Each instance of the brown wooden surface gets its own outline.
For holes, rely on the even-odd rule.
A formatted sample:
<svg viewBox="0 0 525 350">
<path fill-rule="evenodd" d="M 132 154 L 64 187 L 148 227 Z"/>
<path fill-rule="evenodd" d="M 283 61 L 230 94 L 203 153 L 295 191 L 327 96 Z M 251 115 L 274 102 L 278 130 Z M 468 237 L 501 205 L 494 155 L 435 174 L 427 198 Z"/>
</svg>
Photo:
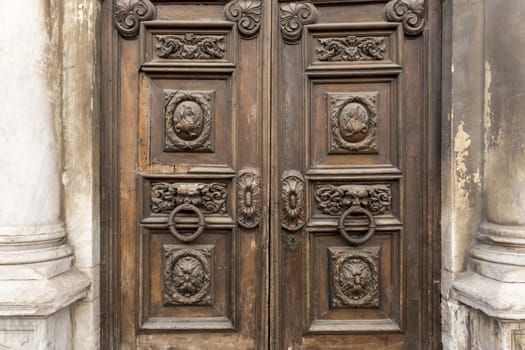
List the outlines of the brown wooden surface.
<svg viewBox="0 0 525 350">
<path fill-rule="evenodd" d="M 263 3 L 259 29 L 254 35 L 224 15 L 225 2 L 155 1 L 156 19 L 142 22 L 136 37 L 123 38 L 112 26 L 112 1 L 104 2 L 102 21 L 102 232 L 102 348 L 117 349 L 439 349 L 439 167 L 440 1 L 426 1 L 425 31 L 415 35 L 397 21 L 385 21 L 385 1 L 315 1 L 311 5 L 276 1 Z M 170 212 L 183 201 L 193 203 L 206 219 L 205 231 L 192 242 L 183 242 L 170 233 L 167 225 Z M 353 245 L 337 229 L 340 216 L 353 205 L 362 208 L 343 221 L 351 240 L 362 238 L 371 219 L 376 223 L 375 234 L 365 243 Z M 173 219 L 183 236 L 195 230 L 196 215 L 184 210 Z M 289 17 L 303 5 L 314 11 L 301 30 L 286 26 Z M 219 40 L 219 54 L 193 51 L 202 38 Z M 157 47 L 168 37 L 187 45 L 185 52 L 173 50 L 164 55 Z M 204 124 L 196 127 L 181 120 L 183 112 Z M 348 48 L 346 55 L 328 50 L 334 44 Z M 356 50 L 356 43 L 364 41 L 374 50 Z M 343 200 L 326 198 L 327 192 Z"/>
</svg>

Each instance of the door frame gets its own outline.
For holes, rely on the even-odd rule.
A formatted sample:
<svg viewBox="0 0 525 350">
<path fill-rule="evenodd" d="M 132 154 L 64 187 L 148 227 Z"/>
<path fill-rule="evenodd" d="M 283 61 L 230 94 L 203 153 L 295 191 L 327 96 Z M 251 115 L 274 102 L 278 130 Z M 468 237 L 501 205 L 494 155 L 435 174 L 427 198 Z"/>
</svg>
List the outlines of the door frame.
<svg viewBox="0 0 525 350">
<path fill-rule="evenodd" d="M 118 215 L 119 177 L 118 150 L 119 142 L 117 125 L 118 87 L 118 33 L 113 22 L 113 8 L 114 0 L 101 1 L 101 13 L 99 25 L 100 97 L 100 210 L 101 220 L 100 227 L 101 271 L 100 292 L 101 302 L 100 323 L 101 349 L 118 349 L 119 331 L 119 307 L 118 296 L 119 256 Z M 426 311 L 429 316 L 426 324 L 428 349 L 441 349 L 441 315 L 440 310 L 441 246 L 440 222 L 441 192 L 441 129 L 442 49 L 442 5 L 440 0 L 426 0 L 426 13 L 433 13 L 422 34 L 427 48 L 423 60 L 427 66 L 428 73 L 424 78 L 425 94 L 426 98 L 424 111 L 426 124 L 422 126 L 425 136 L 427 157 L 422 169 L 422 176 L 426 177 L 425 201 L 429 215 L 427 225 L 430 231 L 421 244 L 426 261 L 423 279 L 428 308 Z M 275 281 L 275 272 L 271 272 L 270 280 Z M 270 256 L 270 261 L 276 261 L 274 256 Z M 276 289 L 272 282 L 270 288 Z"/>
</svg>

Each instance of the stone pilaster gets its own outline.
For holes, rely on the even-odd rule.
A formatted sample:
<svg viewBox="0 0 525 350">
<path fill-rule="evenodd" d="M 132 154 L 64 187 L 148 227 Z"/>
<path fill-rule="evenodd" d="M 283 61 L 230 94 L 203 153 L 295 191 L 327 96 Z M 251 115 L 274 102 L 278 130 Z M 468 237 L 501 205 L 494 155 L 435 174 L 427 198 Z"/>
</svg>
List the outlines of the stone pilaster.
<svg viewBox="0 0 525 350">
<path fill-rule="evenodd" d="M 73 303 L 86 295 L 90 282 L 83 274 L 72 268 L 74 258 L 72 248 L 68 244 L 63 220 L 62 185 L 63 158 L 61 86 L 61 21 L 63 13 L 59 4 L 52 1 L 1 1 L 0 6 L 0 72 L 2 79 L 0 86 L 0 108 L 1 112 L 0 137 L 1 160 L 0 183 L 0 349 L 71 349 L 72 330 L 70 308 Z"/>
<path fill-rule="evenodd" d="M 468 307 L 470 328 L 470 349 L 522 349 L 525 345 L 524 331 L 525 325 L 525 55 L 525 29 L 522 25 L 525 9 L 521 0 L 485 1 L 484 62 L 485 67 L 484 118 L 483 123 L 485 130 L 483 157 L 483 221 L 474 236 L 474 241 L 469 251 L 468 269 L 455 280 L 452 295 L 458 301 Z"/>
</svg>

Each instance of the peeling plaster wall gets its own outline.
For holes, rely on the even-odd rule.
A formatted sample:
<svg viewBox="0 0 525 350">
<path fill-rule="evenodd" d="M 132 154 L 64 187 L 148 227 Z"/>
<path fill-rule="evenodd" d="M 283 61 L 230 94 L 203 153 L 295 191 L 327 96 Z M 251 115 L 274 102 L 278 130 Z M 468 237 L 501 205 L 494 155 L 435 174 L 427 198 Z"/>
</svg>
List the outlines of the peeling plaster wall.
<svg viewBox="0 0 525 350">
<path fill-rule="evenodd" d="M 484 131 L 483 120 L 483 99 L 485 69 L 483 60 L 484 52 L 484 1 L 474 0 L 446 0 L 443 4 L 444 17 L 443 30 L 443 91 L 442 166 L 442 289 L 446 298 L 454 276 L 465 269 L 468 248 L 472 241 L 472 235 L 479 228 L 482 212 L 482 149 Z"/>
<path fill-rule="evenodd" d="M 99 0 L 69 0 L 64 2 L 64 19 L 62 27 L 63 48 L 62 53 L 63 68 L 62 73 L 62 106 L 64 153 L 64 166 L 62 179 L 64 192 L 64 213 L 69 242 L 73 246 L 75 254 L 75 267 L 91 278 L 92 284 L 87 297 L 73 306 L 73 339 L 74 349 L 99 349 L 100 327 L 100 259 L 99 152 L 99 52 L 98 45 L 101 4 Z"/>
</svg>

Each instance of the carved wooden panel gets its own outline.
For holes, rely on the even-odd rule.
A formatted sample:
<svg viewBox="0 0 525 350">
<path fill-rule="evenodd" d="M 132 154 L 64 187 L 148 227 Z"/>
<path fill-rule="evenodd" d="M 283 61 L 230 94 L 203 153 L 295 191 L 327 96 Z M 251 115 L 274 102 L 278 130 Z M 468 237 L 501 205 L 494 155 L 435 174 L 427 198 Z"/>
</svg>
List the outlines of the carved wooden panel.
<svg viewBox="0 0 525 350">
<path fill-rule="evenodd" d="M 333 94 L 331 93 L 327 95 L 329 100 L 330 130 L 330 151 L 338 153 L 343 152 L 377 152 L 377 93 L 343 94 Z"/>
<path fill-rule="evenodd" d="M 284 171 L 281 181 L 281 226 L 289 231 L 296 231 L 301 229 L 306 222 L 305 209 L 305 182 L 302 174 L 294 170 Z"/>
<path fill-rule="evenodd" d="M 251 169 L 247 169 L 240 172 L 237 178 L 237 221 L 240 226 L 246 229 L 253 229 L 260 224 L 262 212 L 262 197 L 260 177 L 257 171 Z"/>
<path fill-rule="evenodd" d="M 221 59 L 225 56 L 225 36 L 197 35 L 193 33 L 187 33 L 183 35 L 155 35 L 156 44 L 155 47 L 155 54 L 160 58 L 166 58 L 188 60 Z"/>
<path fill-rule="evenodd" d="M 195 91 L 165 90 L 165 133 L 164 138 L 166 151 L 177 151 L 181 152 L 194 151 L 209 152 L 213 151 L 212 142 L 211 143 L 214 103 L 214 91 Z"/>
<path fill-rule="evenodd" d="M 201 209 L 205 214 L 223 214 L 227 212 L 227 184 L 223 183 L 179 183 L 157 182 L 151 182 L 150 203 L 152 213 L 162 213 L 167 214 L 172 211 L 175 207 L 181 204 L 186 203 L 194 205 Z"/>
<path fill-rule="evenodd" d="M 317 39 L 318 43 L 317 51 L 317 57 L 319 61 L 358 61 L 381 60 L 385 59 L 385 50 L 386 50 L 384 37 L 359 37 L 354 35 L 350 35 L 343 38 L 334 37 L 323 39 Z"/>
<path fill-rule="evenodd" d="M 319 185 L 315 191 L 315 198 L 317 207 L 325 214 L 335 216 L 340 216 L 344 210 L 352 206 L 357 206 L 368 210 L 374 215 L 379 215 L 391 212 L 391 205 L 392 195 L 390 185 Z"/>
<path fill-rule="evenodd" d="M 212 301 L 211 287 L 212 279 L 212 269 L 211 265 L 213 252 L 213 248 L 180 248 L 180 246 L 164 245 L 164 290 L 163 297 L 164 305 L 210 305 Z"/>
<path fill-rule="evenodd" d="M 230 173 L 234 174 L 232 167 L 234 153 L 233 148 L 236 142 L 232 128 L 236 114 L 232 112 L 234 107 L 232 103 L 232 86 L 234 82 L 230 73 L 203 73 L 199 75 L 199 79 L 195 79 L 195 75 L 190 73 L 180 73 L 174 74 L 158 73 L 157 70 L 176 69 L 171 60 L 168 66 L 148 64 L 148 69 L 154 69 L 153 73 L 140 81 L 143 97 L 144 115 L 148 117 L 139 120 L 143 124 L 139 132 L 140 144 L 140 155 L 139 160 L 145 164 L 175 165 L 215 167 L 219 166 Z"/>
<path fill-rule="evenodd" d="M 308 259 L 304 258 L 308 275 L 305 287 L 309 297 L 306 304 L 306 314 L 309 326 L 304 331 L 312 336 L 317 333 L 338 334 L 342 336 L 367 331 L 398 331 L 403 328 L 402 277 L 400 268 L 399 233 L 382 228 L 373 237 L 370 241 L 359 247 L 350 247 L 342 237 L 324 232 L 325 228 L 306 227 L 309 234 L 308 251 Z"/>
<path fill-rule="evenodd" d="M 378 307 L 380 299 L 379 274 L 379 247 L 372 247 L 368 248 L 360 248 L 346 249 L 330 248 L 331 273 L 330 277 L 331 281 L 331 306 L 337 308 L 342 308 L 349 307 L 353 308 Z"/>
<path fill-rule="evenodd" d="M 238 254 L 235 247 L 235 239 L 231 229 L 208 229 L 195 241 L 190 244 L 186 244 L 177 240 L 162 225 L 156 228 L 143 225 L 140 230 L 141 250 L 137 258 L 141 267 L 138 276 L 140 286 L 138 315 L 140 320 L 140 330 L 200 330 L 204 328 L 216 330 L 234 330 L 237 315 L 235 311 L 238 295 L 237 283 L 238 275 L 237 269 L 233 268 L 238 263 Z"/>
<path fill-rule="evenodd" d="M 403 34 L 402 27 L 397 24 L 384 22 L 375 23 L 348 23 L 336 25 L 322 24 L 309 25 L 306 29 L 305 47 L 306 51 L 305 60 L 309 70 L 340 69 L 359 69 L 364 66 L 380 68 L 399 68 L 402 59 L 400 50 L 403 42 Z"/>
<path fill-rule="evenodd" d="M 393 171 L 398 164 L 398 149 L 397 138 L 400 131 L 397 126 L 400 121 L 399 102 L 400 91 L 397 77 L 349 77 L 344 76 L 326 77 L 318 77 L 317 72 L 312 72 L 312 76 L 307 83 L 308 105 L 306 112 L 308 116 L 306 128 L 311 141 L 306 145 L 310 152 L 306 153 L 308 163 L 310 168 L 307 173 L 323 173 L 323 169 L 332 168 L 341 172 L 352 168 L 351 164 L 369 164 Z M 333 66 L 321 66 L 332 70 Z"/>
<path fill-rule="evenodd" d="M 171 67 L 186 67 L 190 66 L 197 67 L 234 67 L 237 57 L 237 37 L 234 23 L 224 21 L 218 22 L 198 22 L 161 20 L 144 23 L 145 31 L 142 42 L 141 66 L 144 71 L 165 73 Z"/>
</svg>

